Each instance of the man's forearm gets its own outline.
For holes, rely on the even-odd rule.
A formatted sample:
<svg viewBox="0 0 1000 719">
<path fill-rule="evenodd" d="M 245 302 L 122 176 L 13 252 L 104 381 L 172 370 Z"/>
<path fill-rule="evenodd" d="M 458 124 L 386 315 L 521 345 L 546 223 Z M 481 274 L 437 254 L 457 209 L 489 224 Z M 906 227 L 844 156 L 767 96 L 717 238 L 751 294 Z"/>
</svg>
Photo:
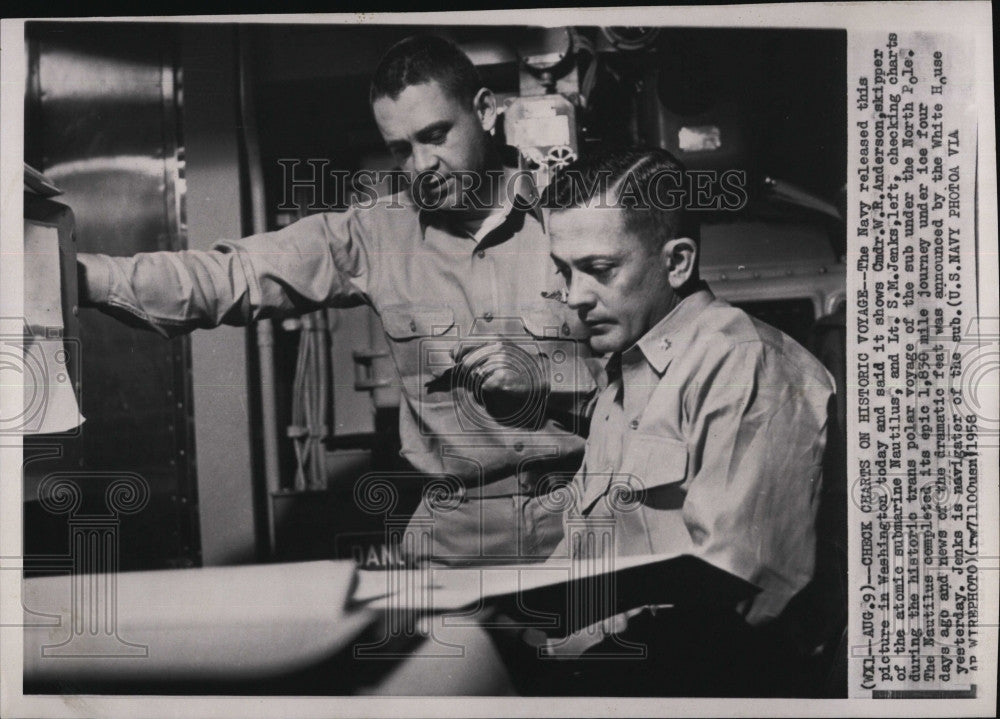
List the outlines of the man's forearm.
<svg viewBox="0 0 1000 719">
<path fill-rule="evenodd" d="M 168 337 L 200 327 L 213 327 L 223 324 L 245 324 L 252 320 L 249 285 L 236 255 L 219 252 L 158 252 L 140 254 L 133 257 L 111 257 L 106 255 L 81 253 L 77 258 L 80 304 L 97 307 L 121 319 L 134 319 Z"/>
<path fill-rule="evenodd" d="M 215 327 L 221 324 L 242 325 L 266 317 L 309 312 L 325 306 L 353 307 L 368 301 L 371 269 L 367 260 L 370 254 L 353 212 L 314 214 L 281 230 L 218 243 L 213 251 L 189 251 L 141 253 L 129 258 L 82 254 L 78 256 L 81 301 L 130 322 L 137 321 L 167 336 L 199 328 Z"/>
<path fill-rule="evenodd" d="M 107 256 L 81 253 L 77 257 L 78 291 L 81 305 L 96 307 L 106 303 L 110 292 L 110 271 L 106 262 Z"/>
</svg>

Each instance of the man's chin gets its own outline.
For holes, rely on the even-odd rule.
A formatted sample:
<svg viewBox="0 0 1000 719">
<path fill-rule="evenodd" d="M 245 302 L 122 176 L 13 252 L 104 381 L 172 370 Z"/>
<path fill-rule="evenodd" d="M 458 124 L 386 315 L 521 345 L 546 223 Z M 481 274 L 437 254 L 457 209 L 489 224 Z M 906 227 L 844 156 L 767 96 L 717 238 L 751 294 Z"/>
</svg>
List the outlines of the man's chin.
<svg viewBox="0 0 1000 719">
<path fill-rule="evenodd" d="M 475 213 L 494 208 L 491 204 L 468 190 L 464 190 L 460 188 L 454 177 L 448 177 L 444 184 L 422 192 L 418 198 L 424 210 L 461 213 Z"/>
<path fill-rule="evenodd" d="M 455 212 L 468 211 L 470 205 L 467 201 L 463 203 L 454 193 L 450 192 L 443 196 L 421 197 L 422 208 L 431 212 Z"/>
<path fill-rule="evenodd" d="M 434 192 L 426 191 L 420 193 L 417 199 L 421 208 L 427 211 L 435 212 L 446 209 L 449 204 L 447 196 L 442 196 Z"/>
<path fill-rule="evenodd" d="M 622 350 L 621 344 L 615 336 L 613 332 L 597 333 L 590 336 L 589 341 L 590 348 L 594 354 L 601 355 Z"/>
</svg>

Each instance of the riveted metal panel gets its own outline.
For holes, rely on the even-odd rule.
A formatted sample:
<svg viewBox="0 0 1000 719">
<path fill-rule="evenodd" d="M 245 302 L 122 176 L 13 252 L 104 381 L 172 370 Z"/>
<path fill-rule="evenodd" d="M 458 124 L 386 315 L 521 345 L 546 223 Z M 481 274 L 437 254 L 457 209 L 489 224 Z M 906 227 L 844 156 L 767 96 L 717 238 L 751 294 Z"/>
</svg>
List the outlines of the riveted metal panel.
<svg viewBox="0 0 1000 719">
<path fill-rule="evenodd" d="M 59 199 L 75 212 L 77 251 L 126 256 L 145 251 L 182 249 L 186 246 L 184 218 L 184 153 L 179 123 L 182 91 L 174 28 L 149 24 L 92 24 L 32 22 L 26 26 L 29 56 L 25 157 L 66 192 Z M 78 437 L 38 440 L 50 444 L 69 443 L 58 456 L 33 462 L 25 474 L 29 484 L 57 470 L 72 470 L 98 512 L 106 489 L 99 477 L 129 471 L 149 483 L 149 505 L 134 515 L 121 518 L 121 569 L 199 565 L 189 339 L 165 340 L 152 332 L 127 326 L 92 309 L 82 308 L 79 317 L 82 352 L 82 412 L 88 419 Z M 26 507 L 26 551 L 58 551 L 58 519 Z"/>
</svg>

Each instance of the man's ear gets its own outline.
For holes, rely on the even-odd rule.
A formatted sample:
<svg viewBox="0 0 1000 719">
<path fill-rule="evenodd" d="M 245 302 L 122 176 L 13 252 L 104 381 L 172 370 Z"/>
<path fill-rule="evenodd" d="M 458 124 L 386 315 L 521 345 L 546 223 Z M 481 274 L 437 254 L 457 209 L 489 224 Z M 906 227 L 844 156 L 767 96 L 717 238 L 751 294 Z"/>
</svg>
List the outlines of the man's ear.
<svg viewBox="0 0 1000 719">
<path fill-rule="evenodd" d="M 479 120 L 484 131 L 488 133 L 492 132 L 497 122 L 497 107 L 496 98 L 490 89 L 483 87 L 477 93 L 474 98 L 473 103 L 474 110 Z"/>
<path fill-rule="evenodd" d="M 682 287 L 694 276 L 697 263 L 698 250 L 697 245 L 692 239 L 685 237 L 678 237 L 666 242 L 661 249 L 661 259 L 668 271 L 668 280 L 672 289 L 676 291 Z"/>
</svg>

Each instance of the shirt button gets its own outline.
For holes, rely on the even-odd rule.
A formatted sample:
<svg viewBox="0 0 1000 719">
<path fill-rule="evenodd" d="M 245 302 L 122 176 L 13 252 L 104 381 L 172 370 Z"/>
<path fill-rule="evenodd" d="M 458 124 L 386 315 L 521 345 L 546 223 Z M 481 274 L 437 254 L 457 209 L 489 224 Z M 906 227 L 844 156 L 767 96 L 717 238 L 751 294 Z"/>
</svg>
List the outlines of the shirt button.
<svg viewBox="0 0 1000 719">
<path fill-rule="evenodd" d="M 638 419 L 634 419 L 630 421 L 629 426 L 633 429 L 637 429 L 639 426 L 639 421 Z"/>
<path fill-rule="evenodd" d="M 513 447 L 516 453 L 517 452 L 522 452 L 524 448 L 524 444 L 521 442 L 516 442 Z"/>
<path fill-rule="evenodd" d="M 486 255 L 485 250 L 479 250 L 477 253 L 478 258 L 483 259 Z"/>
<path fill-rule="evenodd" d="M 410 323 L 410 330 L 415 332 L 417 329 L 417 325 L 415 321 L 416 320 L 411 320 Z"/>
<path fill-rule="evenodd" d="M 562 334 L 567 337 L 570 333 L 570 328 L 568 324 L 569 323 L 563 323 L 562 327 L 561 328 Z"/>
<path fill-rule="evenodd" d="M 671 346 L 671 341 L 667 339 L 663 339 L 661 342 L 661 347 L 664 351 L 665 350 L 669 349 Z"/>
<path fill-rule="evenodd" d="M 493 313 L 488 311 L 484 313 L 483 318 L 488 322 L 492 321 L 494 317 Z"/>
</svg>

